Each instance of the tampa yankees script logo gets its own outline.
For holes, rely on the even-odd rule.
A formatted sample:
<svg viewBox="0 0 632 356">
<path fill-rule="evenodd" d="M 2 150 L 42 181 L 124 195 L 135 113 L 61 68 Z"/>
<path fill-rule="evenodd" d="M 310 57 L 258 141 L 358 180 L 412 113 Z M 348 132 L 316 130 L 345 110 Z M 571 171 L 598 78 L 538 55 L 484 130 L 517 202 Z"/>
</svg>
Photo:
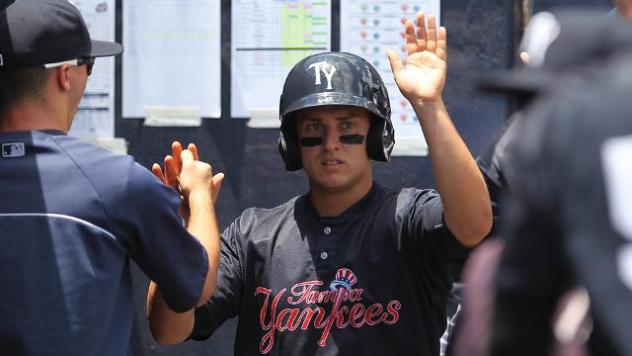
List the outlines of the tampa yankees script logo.
<svg viewBox="0 0 632 356">
<path fill-rule="evenodd" d="M 282 289 L 274 297 L 271 289 L 260 287 L 256 289 L 255 296 L 261 295 L 265 298 L 260 310 L 259 320 L 261 329 L 266 332 L 260 341 L 259 350 L 262 354 L 268 353 L 274 346 L 277 332 L 292 332 L 298 329 L 305 330 L 312 327 L 323 331 L 317 345 L 324 348 L 332 328 L 344 329 L 348 327 L 359 328 L 381 324 L 392 325 L 398 322 L 401 302 L 397 300 L 390 301 L 385 307 L 379 303 L 375 303 L 367 307 L 362 301 L 363 288 L 351 288 L 357 281 L 355 274 L 347 268 L 342 268 L 337 271 L 334 279 L 330 284 L 329 290 L 319 290 L 324 282 L 316 280 L 298 283 L 291 287 L 288 294 L 287 288 Z M 279 302 L 285 297 L 290 307 L 277 310 Z"/>
</svg>

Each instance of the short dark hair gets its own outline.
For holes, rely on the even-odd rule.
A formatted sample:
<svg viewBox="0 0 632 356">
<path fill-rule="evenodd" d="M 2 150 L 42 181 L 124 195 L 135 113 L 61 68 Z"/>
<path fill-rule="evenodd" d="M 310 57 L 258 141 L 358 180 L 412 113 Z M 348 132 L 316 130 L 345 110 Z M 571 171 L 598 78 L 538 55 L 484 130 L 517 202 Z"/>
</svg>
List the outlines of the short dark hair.
<svg viewBox="0 0 632 356">
<path fill-rule="evenodd" d="M 40 95 L 47 83 L 51 75 L 51 71 L 40 67 L 33 67 L 31 68 L 20 68 L 4 69 L 0 70 L 0 116 L 4 114 L 8 107 L 13 103 L 28 97 L 34 97 Z"/>
</svg>

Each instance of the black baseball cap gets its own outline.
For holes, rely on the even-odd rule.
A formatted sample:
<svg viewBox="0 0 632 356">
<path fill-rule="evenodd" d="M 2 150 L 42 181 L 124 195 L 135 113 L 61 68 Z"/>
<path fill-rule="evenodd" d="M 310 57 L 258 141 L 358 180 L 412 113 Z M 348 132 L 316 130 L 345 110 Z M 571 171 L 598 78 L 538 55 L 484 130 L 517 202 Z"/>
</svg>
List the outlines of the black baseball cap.
<svg viewBox="0 0 632 356">
<path fill-rule="evenodd" d="M 120 44 L 112 42 L 91 40 L 87 27 L 77 7 L 68 0 L 18 0 L 0 12 L 0 69 L 17 67 L 21 68 L 42 66 L 77 59 L 110 56 L 120 54 L 123 49 Z"/>
<path fill-rule="evenodd" d="M 533 94 L 550 87 L 567 74 L 579 72 L 586 68 L 595 68 L 608 62 L 623 52 L 632 52 L 632 25 L 619 17 L 607 16 L 606 12 L 595 9 L 577 9 L 568 8 L 545 12 L 541 12 L 533 16 L 527 27 L 518 53 L 526 53 L 529 62 L 517 66 L 511 70 L 496 72 L 482 78 L 478 84 L 480 89 L 485 91 L 506 92 L 517 94 Z"/>
</svg>

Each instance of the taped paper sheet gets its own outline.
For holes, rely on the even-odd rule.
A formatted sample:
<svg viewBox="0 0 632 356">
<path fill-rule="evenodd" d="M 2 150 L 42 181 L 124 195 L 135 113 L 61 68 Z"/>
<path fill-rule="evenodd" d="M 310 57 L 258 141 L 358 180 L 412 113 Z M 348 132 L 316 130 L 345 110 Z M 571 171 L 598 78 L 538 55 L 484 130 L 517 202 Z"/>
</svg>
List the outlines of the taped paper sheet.
<svg viewBox="0 0 632 356">
<path fill-rule="evenodd" d="M 400 92 L 394 80 L 388 59 L 386 55 L 386 48 L 399 52 L 400 57 L 406 58 L 404 23 L 406 19 L 414 20 L 417 12 L 422 11 L 427 14 L 434 14 L 440 23 L 440 0 L 424 0 L 412 2 L 405 0 L 341 0 L 341 51 L 353 53 L 366 59 L 378 70 L 387 88 L 391 104 L 396 143 L 392 155 L 411 156 L 427 155 L 427 145 L 416 116 L 409 103 Z"/>
<path fill-rule="evenodd" d="M 221 117 L 220 81 L 220 63 L 221 59 L 220 38 L 221 23 L 220 19 L 221 1 L 215 0 L 124 0 L 123 5 L 123 44 L 125 48 L 123 55 L 123 117 L 143 117 L 145 106 L 199 106 L 203 117 Z"/>
<path fill-rule="evenodd" d="M 247 124 L 248 127 L 253 128 L 279 128 L 281 123 L 279 116 L 279 108 L 254 108 L 249 111 L 249 115 L 250 119 Z"/>
<path fill-rule="evenodd" d="M 114 57 L 96 58 L 92 73 L 88 80 L 87 85 L 71 128 L 69 135 L 81 138 L 112 138 L 114 134 L 114 90 L 115 76 Z M 115 0 L 83 0 L 79 2 L 74 2 L 81 13 L 87 25 L 91 38 L 98 40 L 115 41 Z"/>
<path fill-rule="evenodd" d="M 106 149 L 114 153 L 123 155 L 127 155 L 127 141 L 123 138 L 88 138 L 83 140 L 90 143 L 91 143 Z"/>
<path fill-rule="evenodd" d="M 165 127 L 197 127 L 201 125 L 201 109 L 198 107 L 166 107 L 159 106 L 155 107 L 145 107 L 145 119 L 144 126 Z"/>
<path fill-rule="evenodd" d="M 326 0 L 232 0 L 232 89 L 231 116 L 244 118 L 260 108 L 278 107 L 283 84 L 287 74 L 294 64 L 309 55 L 330 50 L 331 0 Z"/>
</svg>

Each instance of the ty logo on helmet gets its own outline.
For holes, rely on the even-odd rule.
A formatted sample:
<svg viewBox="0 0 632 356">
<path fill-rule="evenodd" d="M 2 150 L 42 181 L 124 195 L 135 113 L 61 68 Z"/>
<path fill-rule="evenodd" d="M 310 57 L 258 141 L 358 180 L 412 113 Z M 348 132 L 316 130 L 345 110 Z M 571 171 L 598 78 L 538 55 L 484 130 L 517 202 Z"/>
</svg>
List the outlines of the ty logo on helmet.
<svg viewBox="0 0 632 356">
<path fill-rule="evenodd" d="M 321 85 L 321 71 L 324 75 L 327 80 L 327 90 L 333 89 L 331 81 L 335 72 L 336 72 L 336 68 L 332 65 L 324 61 L 314 63 L 309 66 L 308 69 L 314 68 L 315 72 L 315 85 Z"/>
</svg>

